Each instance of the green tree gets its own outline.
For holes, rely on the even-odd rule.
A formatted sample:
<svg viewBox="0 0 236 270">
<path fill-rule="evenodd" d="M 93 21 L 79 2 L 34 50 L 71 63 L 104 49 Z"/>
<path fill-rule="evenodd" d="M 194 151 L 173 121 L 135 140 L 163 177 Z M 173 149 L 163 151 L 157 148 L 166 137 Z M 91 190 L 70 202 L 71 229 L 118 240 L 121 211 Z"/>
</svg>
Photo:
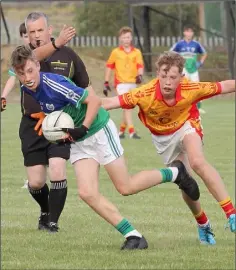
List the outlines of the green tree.
<svg viewBox="0 0 236 270">
<path fill-rule="evenodd" d="M 116 35 L 119 29 L 123 26 L 129 24 L 128 11 L 128 5 L 122 2 L 116 3 L 105 3 L 93 2 L 91 3 L 86 3 L 82 6 L 79 7 L 76 13 L 76 22 L 79 35 L 85 35 L 112 36 Z M 151 34 L 155 36 L 175 36 L 179 35 L 179 25 L 177 21 L 151 11 Z M 181 4 L 183 25 L 187 24 L 198 24 L 198 6 L 195 4 Z M 171 5 L 166 5 L 152 6 L 156 9 L 169 15 L 174 17 L 179 18 L 179 10 L 177 4 L 169 4 Z M 133 12 L 140 32 L 142 32 L 142 7 L 134 7 Z"/>
<path fill-rule="evenodd" d="M 87 35 L 108 36 L 112 36 L 116 35 L 119 29 L 123 26 L 128 24 L 128 16 L 127 7 L 124 3 L 120 3 L 116 4 L 112 3 L 107 4 L 101 3 L 91 2 L 93 3 L 86 4 L 78 9 L 76 20 L 77 28 L 80 35 Z"/>
</svg>

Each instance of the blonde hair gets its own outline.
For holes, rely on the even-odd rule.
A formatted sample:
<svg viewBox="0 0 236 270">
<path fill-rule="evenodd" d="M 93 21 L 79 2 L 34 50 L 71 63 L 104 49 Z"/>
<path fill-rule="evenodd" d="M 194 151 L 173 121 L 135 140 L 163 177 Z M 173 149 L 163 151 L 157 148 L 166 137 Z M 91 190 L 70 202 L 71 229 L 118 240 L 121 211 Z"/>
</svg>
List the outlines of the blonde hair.
<svg viewBox="0 0 236 270">
<path fill-rule="evenodd" d="M 127 26 L 122 27 L 119 31 L 118 34 L 119 37 L 124 34 L 129 33 L 131 33 L 132 35 L 133 32 L 131 28 Z"/>
<path fill-rule="evenodd" d="M 169 71 L 172 66 L 175 66 L 179 68 L 179 72 L 182 74 L 185 62 L 185 60 L 179 53 L 171 51 L 167 51 L 160 55 L 155 64 L 158 71 L 159 69 L 160 71 L 161 66 L 165 65 L 166 66 L 165 71 Z"/>
</svg>

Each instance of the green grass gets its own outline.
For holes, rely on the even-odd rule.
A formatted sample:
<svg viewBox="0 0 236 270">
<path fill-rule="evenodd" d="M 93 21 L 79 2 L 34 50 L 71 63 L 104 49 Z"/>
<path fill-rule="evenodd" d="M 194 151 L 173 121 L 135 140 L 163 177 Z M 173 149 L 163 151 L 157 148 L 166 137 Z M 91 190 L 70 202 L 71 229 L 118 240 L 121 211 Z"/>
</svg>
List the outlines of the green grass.
<svg viewBox="0 0 236 270">
<path fill-rule="evenodd" d="M 36 230 L 39 209 L 26 190 L 21 188 L 25 176 L 18 135 L 18 128 L 20 117 L 20 110 L 18 105 L 9 105 L 7 110 L 2 114 L 2 244 L 2 269 L 235 269 L 235 236 L 230 232 L 224 230 L 225 216 L 218 205 L 200 181 L 202 205 L 212 222 L 216 236 L 217 245 L 213 247 L 200 246 L 197 240 L 197 231 L 194 219 L 182 200 L 179 192 L 175 185 L 169 184 L 164 184 L 133 196 L 122 197 L 115 189 L 102 168 L 100 175 L 100 188 L 102 193 L 118 206 L 122 214 L 131 221 L 134 226 L 145 235 L 149 242 L 149 249 L 145 251 L 123 252 L 118 249 L 123 241 L 122 236 L 112 227 L 95 214 L 85 203 L 78 199 L 76 185 L 72 167 L 68 162 L 68 174 L 69 190 L 66 205 L 60 220 L 60 232 L 56 234 L 50 234 Z M 234 102 L 225 100 L 204 101 L 204 107 L 208 113 L 203 116 L 203 124 L 205 128 L 205 153 L 208 159 L 220 172 L 231 196 L 234 201 L 235 179 L 234 125 L 235 119 Z M 126 140 L 122 141 L 130 172 L 134 173 L 142 169 L 159 168 L 163 166 L 152 145 L 149 133 L 139 122 L 136 117 L 137 129 L 143 140 L 138 141 Z M 119 124 L 120 111 L 112 112 L 112 118 Z"/>
</svg>

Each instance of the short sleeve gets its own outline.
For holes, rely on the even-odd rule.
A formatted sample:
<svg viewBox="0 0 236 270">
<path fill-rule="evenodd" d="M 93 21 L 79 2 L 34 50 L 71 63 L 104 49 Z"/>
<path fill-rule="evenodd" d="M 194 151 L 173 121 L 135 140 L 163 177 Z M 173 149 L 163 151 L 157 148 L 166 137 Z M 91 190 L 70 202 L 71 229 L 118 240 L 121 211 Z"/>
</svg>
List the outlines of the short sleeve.
<svg viewBox="0 0 236 270">
<path fill-rule="evenodd" d="M 75 85 L 74 83 L 67 78 L 63 76 L 54 74 L 54 76 L 50 78 L 44 75 L 43 80 L 43 82 L 47 85 L 48 89 L 51 93 L 52 98 L 67 102 L 77 107 L 79 107 L 81 103 L 85 100 L 88 95 L 88 91 Z"/>
<path fill-rule="evenodd" d="M 110 55 L 106 63 L 106 66 L 109 68 L 114 69 L 115 67 L 116 55 L 115 50 L 113 50 Z"/>
<path fill-rule="evenodd" d="M 8 71 L 9 76 L 16 76 L 16 75 L 13 69 L 11 67 Z"/>
<path fill-rule="evenodd" d="M 197 52 L 200 54 L 205 54 L 206 52 L 205 48 L 198 42 Z"/>
<path fill-rule="evenodd" d="M 137 50 L 137 69 L 145 67 L 144 66 L 144 64 L 142 54 L 140 50 Z"/>
<path fill-rule="evenodd" d="M 172 51 L 179 52 L 178 47 L 178 42 L 174 44 L 170 49 L 170 51 Z"/>
</svg>

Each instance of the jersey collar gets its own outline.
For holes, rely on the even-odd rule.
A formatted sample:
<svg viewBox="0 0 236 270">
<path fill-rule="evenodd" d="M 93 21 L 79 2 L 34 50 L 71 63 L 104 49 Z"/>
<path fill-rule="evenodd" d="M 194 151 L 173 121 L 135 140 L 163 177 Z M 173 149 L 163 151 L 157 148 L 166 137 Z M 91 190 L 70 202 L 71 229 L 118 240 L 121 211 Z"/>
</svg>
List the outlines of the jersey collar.
<svg viewBox="0 0 236 270">
<path fill-rule="evenodd" d="M 119 46 L 119 49 L 123 51 L 124 51 L 124 47 L 123 46 Z M 135 49 L 134 46 L 130 46 L 131 50 L 130 52 L 134 50 Z"/>
<path fill-rule="evenodd" d="M 160 101 L 163 101 L 163 96 L 161 92 L 159 80 L 157 81 L 156 90 L 156 99 Z M 179 101 L 185 98 L 181 95 L 181 84 L 179 84 L 176 90 L 176 94 L 175 98 L 176 102 L 180 102 Z"/>
</svg>

